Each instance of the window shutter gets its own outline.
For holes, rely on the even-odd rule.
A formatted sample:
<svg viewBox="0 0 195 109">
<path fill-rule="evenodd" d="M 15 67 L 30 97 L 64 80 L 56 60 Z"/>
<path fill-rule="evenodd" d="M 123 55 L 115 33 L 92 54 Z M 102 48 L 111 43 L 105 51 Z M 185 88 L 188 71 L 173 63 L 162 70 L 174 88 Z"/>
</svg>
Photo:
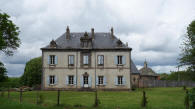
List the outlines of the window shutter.
<svg viewBox="0 0 195 109">
<path fill-rule="evenodd" d="M 126 64 L 126 57 L 124 56 L 122 56 L 122 64 Z"/>
<path fill-rule="evenodd" d="M 91 87 L 92 83 L 91 82 L 91 76 L 88 76 L 89 83 L 89 87 Z"/>
<path fill-rule="evenodd" d="M 105 86 L 107 82 L 106 80 L 106 77 L 104 75 L 103 80 Z"/>
<path fill-rule="evenodd" d="M 117 56 L 115 56 L 114 61 L 117 66 L 118 62 Z"/>
<path fill-rule="evenodd" d="M 81 86 L 83 87 L 83 76 L 81 76 L 80 81 Z"/>
<path fill-rule="evenodd" d="M 65 84 L 68 85 L 68 76 L 66 76 L 66 79 L 65 82 L 66 80 Z"/>
<path fill-rule="evenodd" d="M 68 64 L 71 64 L 71 60 L 69 55 L 68 58 Z"/>
<path fill-rule="evenodd" d="M 55 56 L 55 64 L 58 64 L 58 56 Z"/>
<path fill-rule="evenodd" d="M 105 63 L 104 62 L 104 58 L 105 57 L 101 56 L 101 64 Z"/>
<path fill-rule="evenodd" d="M 123 77 L 122 80 L 123 85 L 127 84 L 126 83 L 125 77 Z"/>
<path fill-rule="evenodd" d="M 118 85 L 118 79 L 119 78 L 115 77 L 115 85 Z"/>
<path fill-rule="evenodd" d="M 50 82 L 50 76 L 48 76 L 47 79 L 47 83 L 49 86 Z"/>
<path fill-rule="evenodd" d="M 96 78 L 96 85 L 98 85 L 98 75 Z"/>
<path fill-rule="evenodd" d="M 100 56 L 98 56 L 98 64 L 100 64 L 101 58 L 100 60 Z"/>
<path fill-rule="evenodd" d="M 58 79 L 56 75 L 54 78 L 55 80 L 54 79 L 55 83 L 53 84 L 57 84 L 58 83 Z"/>
<path fill-rule="evenodd" d="M 74 64 L 74 56 L 72 56 L 72 64 Z"/>
<path fill-rule="evenodd" d="M 83 64 L 86 64 L 86 56 L 83 56 Z"/>
<path fill-rule="evenodd" d="M 50 62 L 50 56 L 48 56 L 48 64 L 52 64 Z"/>
<path fill-rule="evenodd" d="M 74 83 L 76 86 L 76 76 L 74 76 Z"/>
</svg>

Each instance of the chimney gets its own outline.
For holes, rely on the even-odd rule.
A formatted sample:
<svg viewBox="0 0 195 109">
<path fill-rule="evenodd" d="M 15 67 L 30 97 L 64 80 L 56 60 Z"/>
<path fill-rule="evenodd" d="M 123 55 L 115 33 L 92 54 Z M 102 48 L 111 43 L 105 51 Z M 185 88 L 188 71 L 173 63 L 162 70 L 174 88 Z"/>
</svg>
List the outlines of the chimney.
<svg viewBox="0 0 195 109">
<path fill-rule="evenodd" d="M 92 28 L 91 31 L 91 36 L 93 40 L 95 38 L 94 33 L 94 28 Z"/>
<path fill-rule="evenodd" d="M 112 39 L 114 39 L 114 35 L 113 26 L 111 29 L 111 35 Z"/>
<path fill-rule="evenodd" d="M 128 42 L 126 42 L 126 46 L 128 47 Z"/>
<path fill-rule="evenodd" d="M 66 31 L 66 39 L 70 39 L 70 33 L 69 26 L 67 26 Z"/>
<path fill-rule="evenodd" d="M 144 68 L 147 68 L 147 64 L 146 59 L 144 63 Z"/>
</svg>

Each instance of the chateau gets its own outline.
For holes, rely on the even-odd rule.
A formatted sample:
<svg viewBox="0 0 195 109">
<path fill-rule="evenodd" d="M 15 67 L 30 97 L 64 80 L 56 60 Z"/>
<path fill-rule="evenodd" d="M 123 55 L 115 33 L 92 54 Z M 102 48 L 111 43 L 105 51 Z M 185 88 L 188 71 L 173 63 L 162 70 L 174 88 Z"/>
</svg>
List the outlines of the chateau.
<svg viewBox="0 0 195 109">
<path fill-rule="evenodd" d="M 137 69 L 134 64 L 131 66 L 132 61 L 131 60 L 131 48 L 130 48 L 114 35 L 113 27 L 109 33 L 95 32 L 93 28 L 92 28 L 90 33 L 84 32 L 71 32 L 68 26 L 66 32 L 54 41 L 53 39 L 50 44 L 45 47 L 41 48 L 42 52 L 42 72 L 43 70 L 42 79 L 42 90 L 53 90 L 57 89 L 68 90 L 97 89 L 104 90 L 131 90 L 131 74 L 133 69 Z"/>
</svg>

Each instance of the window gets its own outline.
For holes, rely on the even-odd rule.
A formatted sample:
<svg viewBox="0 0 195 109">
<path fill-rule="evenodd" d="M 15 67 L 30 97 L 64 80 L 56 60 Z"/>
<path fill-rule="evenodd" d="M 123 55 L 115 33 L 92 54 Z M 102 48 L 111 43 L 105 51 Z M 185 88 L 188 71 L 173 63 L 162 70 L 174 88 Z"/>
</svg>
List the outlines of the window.
<svg viewBox="0 0 195 109">
<path fill-rule="evenodd" d="M 70 55 L 69 57 L 68 55 L 68 65 L 74 65 L 74 55 Z"/>
<path fill-rule="evenodd" d="M 98 83 L 99 85 L 103 84 L 104 81 L 103 80 L 104 77 L 102 76 L 98 76 Z"/>
<path fill-rule="evenodd" d="M 49 78 L 49 83 L 51 84 L 55 84 L 55 76 L 53 75 L 52 74 Z"/>
<path fill-rule="evenodd" d="M 122 85 L 123 83 L 123 76 L 118 76 L 118 85 Z"/>
<path fill-rule="evenodd" d="M 74 84 L 74 76 L 70 75 L 72 76 L 68 76 L 68 84 Z"/>
<path fill-rule="evenodd" d="M 118 63 L 116 64 L 122 64 L 122 56 L 117 56 L 117 61 Z"/>
<path fill-rule="evenodd" d="M 98 65 L 103 65 L 104 63 L 104 56 L 103 55 L 99 55 L 98 58 Z"/>
<path fill-rule="evenodd" d="M 89 63 L 88 59 L 88 55 L 84 55 L 83 58 L 83 63 L 84 65 L 88 65 Z"/>
<path fill-rule="evenodd" d="M 88 76 L 83 76 L 84 84 L 88 84 Z"/>
<path fill-rule="evenodd" d="M 86 41 L 87 42 L 83 42 L 83 47 L 88 47 L 88 42 Z"/>
<path fill-rule="evenodd" d="M 50 61 L 49 59 L 50 63 L 51 64 L 55 64 L 55 55 L 50 55 Z"/>
</svg>

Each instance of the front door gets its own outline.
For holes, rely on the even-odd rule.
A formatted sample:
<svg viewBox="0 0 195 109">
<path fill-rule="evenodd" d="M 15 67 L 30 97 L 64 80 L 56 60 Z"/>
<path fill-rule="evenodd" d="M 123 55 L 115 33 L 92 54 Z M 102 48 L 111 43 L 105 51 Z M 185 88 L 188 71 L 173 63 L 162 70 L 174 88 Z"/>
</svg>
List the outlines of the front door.
<svg viewBox="0 0 195 109">
<path fill-rule="evenodd" d="M 88 78 L 88 76 L 83 76 L 84 84 L 85 89 L 86 88 L 89 87 L 88 81 L 89 83 Z"/>
</svg>

